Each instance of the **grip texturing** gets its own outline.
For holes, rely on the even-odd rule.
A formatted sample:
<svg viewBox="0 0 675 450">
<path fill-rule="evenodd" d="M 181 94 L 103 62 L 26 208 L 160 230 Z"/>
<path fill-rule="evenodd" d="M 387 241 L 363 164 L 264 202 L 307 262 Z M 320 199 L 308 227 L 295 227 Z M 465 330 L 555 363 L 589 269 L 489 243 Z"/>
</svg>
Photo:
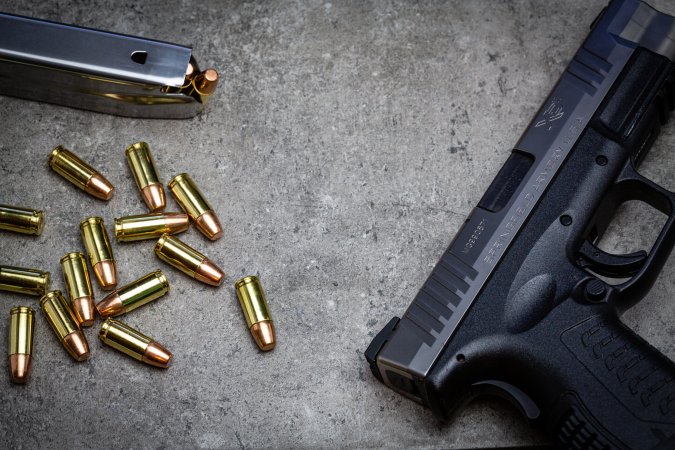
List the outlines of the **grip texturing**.
<svg viewBox="0 0 675 450">
<path fill-rule="evenodd" d="M 675 445 L 675 365 L 656 349 L 625 326 L 613 315 L 596 315 L 575 325 L 561 333 L 560 338 L 565 346 L 588 372 L 579 367 L 568 373 L 566 392 L 558 403 L 561 408 L 555 426 L 558 439 L 566 448 L 659 448 L 664 445 Z M 588 383 L 594 384 L 599 388 L 589 389 Z"/>
</svg>

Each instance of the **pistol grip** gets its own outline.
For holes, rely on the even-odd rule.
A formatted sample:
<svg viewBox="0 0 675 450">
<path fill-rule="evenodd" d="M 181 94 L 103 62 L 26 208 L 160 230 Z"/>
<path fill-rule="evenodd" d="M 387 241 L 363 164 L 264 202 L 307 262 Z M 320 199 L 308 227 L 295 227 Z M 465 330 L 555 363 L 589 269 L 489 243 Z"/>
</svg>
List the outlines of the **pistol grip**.
<svg viewBox="0 0 675 450">
<path fill-rule="evenodd" d="M 585 320 L 564 331 L 560 340 L 578 363 L 564 368 L 562 385 L 558 387 L 558 395 L 550 407 L 542 412 L 542 418 L 547 429 L 567 448 L 673 448 L 675 444 L 675 365 L 647 342 L 631 331 L 614 316 L 598 315 Z"/>
</svg>

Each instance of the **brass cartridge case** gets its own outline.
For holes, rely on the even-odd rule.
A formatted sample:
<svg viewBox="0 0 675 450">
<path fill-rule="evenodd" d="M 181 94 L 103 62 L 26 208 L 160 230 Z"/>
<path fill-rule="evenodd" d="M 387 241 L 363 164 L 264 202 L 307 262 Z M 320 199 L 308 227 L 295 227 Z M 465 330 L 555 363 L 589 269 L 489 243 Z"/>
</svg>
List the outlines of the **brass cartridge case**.
<svg viewBox="0 0 675 450">
<path fill-rule="evenodd" d="M 76 361 L 83 361 L 89 358 L 89 349 L 87 341 L 70 307 L 60 291 L 51 291 L 44 295 L 40 301 L 40 306 L 55 334 L 66 350 Z"/>
<path fill-rule="evenodd" d="M 10 320 L 8 346 L 9 363 L 10 371 L 10 378 L 13 383 L 21 384 L 25 384 L 28 380 L 31 370 L 31 364 L 33 345 L 34 323 L 34 312 L 32 308 L 28 307 L 15 307 L 10 310 Z"/>
<path fill-rule="evenodd" d="M 190 95 L 195 96 L 201 103 L 206 104 L 210 97 L 215 91 L 218 85 L 219 75 L 215 69 L 211 68 L 197 74 L 191 81 L 191 88 Z"/>
<path fill-rule="evenodd" d="M 170 291 L 169 284 L 167 279 L 160 269 L 150 273 L 135 281 L 120 288 L 106 297 L 95 306 L 102 318 L 117 316 L 129 312 L 161 297 Z"/>
<path fill-rule="evenodd" d="M 50 273 L 34 269 L 6 266 L 0 265 L 0 290 L 8 291 L 30 295 L 41 296 L 45 294 L 49 289 L 50 285 Z"/>
<path fill-rule="evenodd" d="M 103 175 L 83 161 L 70 151 L 59 145 L 51 153 L 48 159 L 48 163 L 51 168 L 70 182 L 82 190 L 97 198 L 108 201 L 112 196 L 114 191 L 113 186 Z"/>
<path fill-rule="evenodd" d="M 215 286 L 219 286 L 222 282 L 224 278 L 224 273 L 219 267 L 204 255 L 178 239 L 165 234 L 158 241 L 154 249 L 156 255 L 161 259 L 191 277 L 201 282 Z"/>
<path fill-rule="evenodd" d="M 235 289 L 242 309 L 248 326 L 255 341 L 261 350 L 265 351 L 272 350 L 275 346 L 276 340 L 274 326 L 267 302 L 266 297 L 261 284 L 257 276 L 248 276 L 238 280 L 235 284 Z"/>
<path fill-rule="evenodd" d="M 79 252 L 69 253 L 62 257 L 60 261 L 66 286 L 71 304 L 71 308 L 80 326 L 87 327 L 93 324 L 95 317 L 95 309 L 93 292 L 87 267 L 84 255 Z"/>
<path fill-rule="evenodd" d="M 0 205 L 0 230 L 5 230 L 24 234 L 35 235 L 39 235 L 43 232 L 45 215 L 43 211 L 8 205 Z"/>
<path fill-rule="evenodd" d="M 217 240 L 222 234 L 222 228 L 215 212 L 202 193 L 188 174 L 183 173 L 174 177 L 168 184 L 168 186 L 174 197 L 181 207 L 190 217 L 195 223 L 198 229 L 211 240 Z"/>
<path fill-rule="evenodd" d="M 175 234 L 183 232 L 187 230 L 189 226 L 189 219 L 187 214 L 179 213 L 152 213 L 152 214 L 128 216 L 114 219 L 115 236 L 118 242 L 128 242 L 156 238 L 166 234 Z"/>
<path fill-rule="evenodd" d="M 167 368 L 173 355 L 163 346 L 149 337 L 121 322 L 108 318 L 103 324 L 101 329 L 98 334 L 101 341 L 119 351 L 137 360 L 147 364 L 162 368 Z"/>
<path fill-rule="evenodd" d="M 102 289 L 107 290 L 111 290 L 115 288 L 117 283 L 117 277 L 115 261 L 106 229 L 102 218 L 98 217 L 91 217 L 81 221 L 80 226 L 83 242 L 88 255 L 91 266 Z"/>
<path fill-rule="evenodd" d="M 158 212 L 164 210 L 166 202 L 164 188 L 160 180 L 158 172 L 147 142 L 137 142 L 127 148 L 125 153 L 131 170 L 137 185 L 146 204 L 151 212 Z"/>
</svg>

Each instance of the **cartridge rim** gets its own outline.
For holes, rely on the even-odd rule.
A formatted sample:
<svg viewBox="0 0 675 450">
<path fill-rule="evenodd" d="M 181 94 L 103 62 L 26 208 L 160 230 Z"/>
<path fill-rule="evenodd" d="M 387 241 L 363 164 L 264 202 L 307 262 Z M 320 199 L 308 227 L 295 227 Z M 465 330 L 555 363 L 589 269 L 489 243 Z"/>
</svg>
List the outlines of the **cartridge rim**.
<svg viewBox="0 0 675 450">
<path fill-rule="evenodd" d="M 10 311 L 10 315 L 22 314 L 23 313 L 34 314 L 34 310 L 30 307 L 22 306 L 13 306 Z"/>
<path fill-rule="evenodd" d="M 51 166 L 53 161 L 62 151 L 66 150 L 62 145 L 58 145 L 53 149 L 48 158 L 48 165 Z"/>
<path fill-rule="evenodd" d="M 118 241 L 120 237 L 123 233 L 123 229 L 122 224 L 118 221 L 120 221 L 120 218 L 114 218 L 114 230 L 115 236 Z"/>
<path fill-rule="evenodd" d="M 80 222 L 80 229 L 84 228 L 87 224 L 95 225 L 96 224 L 102 224 L 104 219 L 98 216 L 94 216 L 85 219 Z"/>
<path fill-rule="evenodd" d="M 44 282 L 45 290 L 48 289 L 51 283 L 49 282 L 51 281 L 50 278 L 51 277 L 50 272 L 44 272 Z"/>
<path fill-rule="evenodd" d="M 84 254 L 81 252 L 70 252 L 65 255 L 60 259 L 60 263 L 62 263 L 68 260 L 72 260 L 76 259 L 85 258 Z"/>
<path fill-rule="evenodd" d="M 165 232 L 159 239 L 155 245 L 154 250 L 156 252 L 160 251 L 169 239 L 169 235 Z"/>
<path fill-rule="evenodd" d="M 170 286 L 168 280 L 165 275 L 161 270 L 158 270 L 154 272 L 156 275 L 160 283 L 167 289 L 167 294 L 170 290 Z"/>
<path fill-rule="evenodd" d="M 127 147 L 124 154 L 128 156 L 131 153 L 135 151 L 145 150 L 149 150 L 149 146 L 146 142 L 142 141 L 139 141 Z"/>
<path fill-rule="evenodd" d="M 186 179 L 190 180 L 189 174 L 185 173 L 180 173 L 172 178 L 167 184 L 167 185 L 171 190 L 174 184 L 178 182 Z"/>
<path fill-rule="evenodd" d="M 44 294 L 40 300 L 39 304 L 41 308 L 45 303 L 51 299 L 56 297 L 57 298 L 62 295 L 61 291 L 59 290 L 53 290 L 55 291 L 50 291 Z"/>
<path fill-rule="evenodd" d="M 243 286 L 247 284 L 260 283 L 258 276 L 254 275 L 251 275 L 243 277 L 235 282 L 235 288 L 238 289 Z"/>
<path fill-rule="evenodd" d="M 38 211 L 36 210 L 33 215 L 33 220 L 32 220 L 37 226 L 35 233 L 35 235 L 39 235 L 43 232 L 45 219 L 44 211 Z"/>
<path fill-rule="evenodd" d="M 113 319 L 109 318 L 107 318 L 102 325 L 100 330 L 99 331 L 98 335 L 99 339 L 103 340 L 106 337 L 109 330 L 112 324 Z"/>
</svg>

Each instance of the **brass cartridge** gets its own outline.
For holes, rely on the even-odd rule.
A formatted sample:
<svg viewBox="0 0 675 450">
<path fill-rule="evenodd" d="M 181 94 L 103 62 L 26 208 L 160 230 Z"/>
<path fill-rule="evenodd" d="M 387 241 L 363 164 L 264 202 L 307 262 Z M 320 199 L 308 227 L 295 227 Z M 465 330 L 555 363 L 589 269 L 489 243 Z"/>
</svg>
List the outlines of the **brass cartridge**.
<svg viewBox="0 0 675 450">
<path fill-rule="evenodd" d="M 147 336 L 123 323 L 110 318 L 108 318 L 103 324 L 101 329 L 98 334 L 101 341 L 115 349 L 137 360 L 147 364 L 162 368 L 167 368 L 173 355 L 167 349 L 157 342 Z"/>
<path fill-rule="evenodd" d="M 120 288 L 106 297 L 95 306 L 102 318 L 117 316 L 129 312 L 163 296 L 169 291 L 169 284 L 167 279 L 160 269 L 150 273 L 135 281 Z"/>
<path fill-rule="evenodd" d="M 0 205 L 0 229 L 24 234 L 35 235 L 39 235 L 43 232 L 45 215 L 43 211 L 8 205 Z"/>
<path fill-rule="evenodd" d="M 10 373 L 10 378 L 13 383 L 20 384 L 25 384 L 28 380 L 31 370 L 31 364 L 33 345 L 34 323 L 34 312 L 32 308 L 28 307 L 15 307 L 10 310 L 9 343 L 8 349 Z"/>
<path fill-rule="evenodd" d="M 164 188 L 160 180 L 158 172 L 147 142 L 137 142 L 126 149 L 126 157 L 137 185 L 146 204 L 151 212 L 158 212 L 164 210 L 166 202 Z"/>
<path fill-rule="evenodd" d="M 199 71 L 196 61 L 191 57 L 187 67 L 184 80 L 183 85 L 178 87 L 168 86 L 164 87 L 164 91 L 170 93 L 175 93 L 188 92 L 188 90 L 192 85 L 192 81 Z"/>
<path fill-rule="evenodd" d="M 117 284 L 117 277 L 116 266 L 107 232 L 104 225 L 103 219 L 99 217 L 91 217 L 81 221 L 80 226 L 83 242 L 89 258 L 90 263 L 100 285 L 103 290 L 111 290 L 115 288 Z"/>
<path fill-rule="evenodd" d="M 246 320 L 247 324 L 254 339 L 259 348 L 264 351 L 272 350 L 275 346 L 276 340 L 273 322 L 262 286 L 257 276 L 248 276 L 238 280 L 235 284 L 235 289 Z"/>
<path fill-rule="evenodd" d="M 164 234 L 158 241 L 154 249 L 156 255 L 161 259 L 191 277 L 197 280 L 210 285 L 219 286 L 222 282 L 224 278 L 224 273 L 215 263 L 199 252 L 178 239 L 174 237 Z"/>
<path fill-rule="evenodd" d="M 51 153 L 48 159 L 49 166 L 56 172 L 82 190 L 97 198 L 108 201 L 112 196 L 114 191 L 113 186 L 103 175 L 83 161 L 70 151 L 59 145 Z"/>
<path fill-rule="evenodd" d="M 118 242 L 128 242 L 156 238 L 165 234 L 175 234 L 183 232 L 187 230 L 189 226 L 189 219 L 187 214 L 179 213 L 152 213 L 152 214 L 129 216 L 114 219 L 115 236 Z"/>
<path fill-rule="evenodd" d="M 81 326 L 86 327 L 92 326 L 95 318 L 95 309 L 93 292 L 84 255 L 79 252 L 69 253 L 62 257 L 60 261 L 66 286 L 71 304 L 71 308 L 77 321 Z"/>
<path fill-rule="evenodd" d="M 219 75 L 215 69 L 211 68 L 197 74 L 191 81 L 191 88 L 190 95 L 195 97 L 204 104 L 206 104 L 211 96 L 215 91 L 218 85 Z"/>
<path fill-rule="evenodd" d="M 44 295 L 40 301 L 40 306 L 55 334 L 66 350 L 76 361 L 83 361 L 89 358 L 89 349 L 87 341 L 75 317 L 66 300 L 60 291 L 51 291 Z"/>
<path fill-rule="evenodd" d="M 222 228 L 216 214 L 202 193 L 188 174 L 183 173 L 174 177 L 168 184 L 168 186 L 174 197 L 181 207 L 190 217 L 195 223 L 198 229 L 211 240 L 217 240 L 222 234 Z"/>
<path fill-rule="evenodd" d="M 13 292 L 37 296 L 42 296 L 49 290 L 50 284 L 50 273 L 34 269 L 6 266 L 0 265 L 0 290 Z"/>
</svg>

